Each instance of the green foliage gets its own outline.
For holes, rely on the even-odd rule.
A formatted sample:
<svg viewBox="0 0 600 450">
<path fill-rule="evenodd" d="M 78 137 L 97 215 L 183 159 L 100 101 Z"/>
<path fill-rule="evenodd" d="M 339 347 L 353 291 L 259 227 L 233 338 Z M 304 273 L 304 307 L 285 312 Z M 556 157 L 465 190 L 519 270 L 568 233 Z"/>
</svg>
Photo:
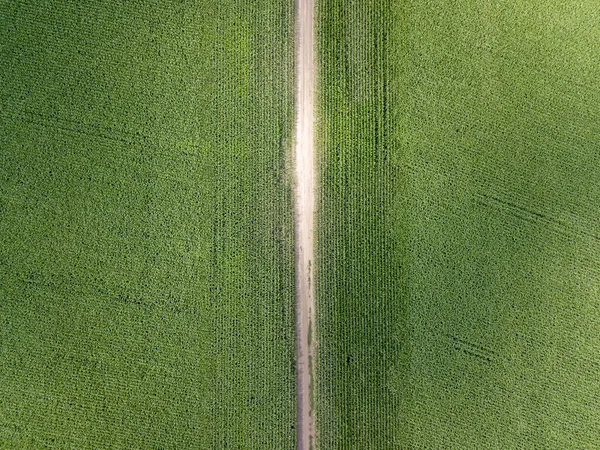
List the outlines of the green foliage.
<svg viewBox="0 0 600 450">
<path fill-rule="evenodd" d="M 317 409 L 320 449 L 507 449 L 520 448 L 591 449 L 600 447 L 600 417 L 598 271 L 600 261 L 598 96 L 599 32 L 596 2 L 486 1 L 325 0 L 318 2 L 320 179 L 316 281 L 318 322 Z"/>
<path fill-rule="evenodd" d="M 0 300 L 0 448 L 292 449 L 295 441 L 293 309 L 294 293 L 292 190 L 289 163 L 293 117 L 293 2 L 220 0 L 196 2 L 70 1 L 1 2 L 0 9 Z"/>
</svg>

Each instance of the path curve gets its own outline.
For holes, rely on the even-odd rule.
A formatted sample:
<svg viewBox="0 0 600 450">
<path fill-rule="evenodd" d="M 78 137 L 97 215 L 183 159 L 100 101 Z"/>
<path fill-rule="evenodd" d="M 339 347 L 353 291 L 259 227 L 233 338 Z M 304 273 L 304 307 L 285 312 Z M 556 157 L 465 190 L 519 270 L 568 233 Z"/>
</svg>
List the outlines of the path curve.
<svg viewBox="0 0 600 450">
<path fill-rule="evenodd" d="M 311 450 L 316 448 L 316 434 L 314 414 L 310 400 L 314 377 L 315 334 L 313 278 L 310 274 L 314 259 L 313 232 L 313 224 L 315 203 L 314 132 L 314 105 L 315 89 L 314 50 L 314 0 L 297 0 L 296 49 L 296 113 L 294 155 L 295 181 L 295 224 L 296 240 L 295 244 L 296 284 L 296 357 L 297 383 L 297 450 Z"/>
</svg>

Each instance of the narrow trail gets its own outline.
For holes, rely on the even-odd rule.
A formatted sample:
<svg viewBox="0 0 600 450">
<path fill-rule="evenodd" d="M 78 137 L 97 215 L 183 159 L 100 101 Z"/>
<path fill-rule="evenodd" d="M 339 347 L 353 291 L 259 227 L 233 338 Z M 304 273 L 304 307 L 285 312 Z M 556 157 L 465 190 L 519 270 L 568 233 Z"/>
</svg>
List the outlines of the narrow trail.
<svg viewBox="0 0 600 450">
<path fill-rule="evenodd" d="M 314 99 L 315 95 L 314 44 L 314 0 L 297 0 L 296 49 L 296 113 L 294 155 L 295 185 L 295 221 L 296 241 L 295 245 L 296 283 L 296 347 L 297 387 L 297 450 L 310 450 L 316 448 L 316 433 L 313 406 L 311 400 L 314 383 L 315 330 L 314 311 L 314 291 L 311 270 L 314 261 L 313 226 L 315 203 L 314 130 Z"/>
</svg>

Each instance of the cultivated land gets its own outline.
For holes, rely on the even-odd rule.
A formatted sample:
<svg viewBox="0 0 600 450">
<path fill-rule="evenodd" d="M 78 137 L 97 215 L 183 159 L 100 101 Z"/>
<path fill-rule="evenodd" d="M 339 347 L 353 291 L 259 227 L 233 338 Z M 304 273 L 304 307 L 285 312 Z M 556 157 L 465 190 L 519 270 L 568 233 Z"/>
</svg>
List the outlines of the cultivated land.
<svg viewBox="0 0 600 450">
<path fill-rule="evenodd" d="M 0 8 L 0 277 L 0 448 L 291 449 L 295 444 L 294 294 L 292 154 L 294 48 L 294 2 L 218 0 L 175 4 L 167 1 L 113 2 L 79 1 L 3 2 Z"/>
<path fill-rule="evenodd" d="M 592 449 L 600 447 L 600 332 L 600 273 L 600 163 L 599 102 L 600 32 L 596 1 L 550 3 L 534 0 L 517 2 L 449 1 L 426 2 L 321 0 L 317 5 L 319 80 L 319 150 L 320 158 L 317 227 L 318 392 L 317 421 L 321 449 L 514 448 Z"/>
<path fill-rule="evenodd" d="M 297 449 L 302 450 L 312 449 L 316 443 L 315 424 L 313 407 L 315 379 L 314 375 L 314 361 L 316 340 L 315 335 L 314 293 L 312 267 L 314 260 L 313 237 L 313 221 L 315 202 L 314 137 L 314 106 L 315 84 L 314 57 L 314 0 L 299 0 L 297 4 L 296 71 L 296 106 L 295 151 L 294 165 L 295 169 L 295 202 L 296 238 L 295 242 L 296 270 L 296 316 L 297 330 L 296 334 L 297 370 Z"/>
</svg>

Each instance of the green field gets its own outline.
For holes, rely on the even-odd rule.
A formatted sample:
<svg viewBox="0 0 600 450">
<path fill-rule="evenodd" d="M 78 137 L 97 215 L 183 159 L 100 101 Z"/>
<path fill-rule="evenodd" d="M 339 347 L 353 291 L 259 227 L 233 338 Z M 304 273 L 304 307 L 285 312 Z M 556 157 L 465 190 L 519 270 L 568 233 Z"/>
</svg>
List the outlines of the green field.
<svg viewBox="0 0 600 450">
<path fill-rule="evenodd" d="M 296 440 L 293 172 L 295 6 L 291 0 L 114 1 L 100 0 L 0 1 L 0 449 L 294 449 Z M 309 396 L 316 409 L 319 450 L 506 449 L 600 449 L 600 10 L 594 0 L 316 0 L 318 71 L 318 176 L 315 278 L 317 299 L 316 321 L 308 330 L 309 343 L 316 342 L 316 377 Z"/>
<path fill-rule="evenodd" d="M 0 1 L 0 369 L 0 449 L 111 449 L 292 449 L 295 443 L 295 411 L 293 319 L 294 287 L 291 149 L 293 118 L 293 2 L 265 0 L 142 1 Z"/>
<path fill-rule="evenodd" d="M 317 283 L 318 392 L 317 411 L 320 449 L 600 449 L 600 302 L 600 172 L 599 95 L 600 39 L 597 1 L 485 1 L 321 0 L 318 4 L 320 189 L 319 193 Z"/>
</svg>

